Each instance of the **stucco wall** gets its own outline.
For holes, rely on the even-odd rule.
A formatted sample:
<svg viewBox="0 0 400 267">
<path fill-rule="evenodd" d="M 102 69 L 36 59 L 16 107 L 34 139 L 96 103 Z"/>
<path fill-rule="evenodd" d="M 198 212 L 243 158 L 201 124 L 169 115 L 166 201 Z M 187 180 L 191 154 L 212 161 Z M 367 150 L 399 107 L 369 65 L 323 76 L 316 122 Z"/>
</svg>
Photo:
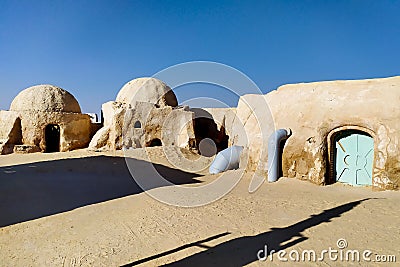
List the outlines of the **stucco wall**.
<svg viewBox="0 0 400 267">
<path fill-rule="evenodd" d="M 272 129 L 290 128 L 294 134 L 287 140 L 283 154 L 283 175 L 311 181 L 318 184 L 325 184 L 328 173 L 327 151 L 328 143 L 327 138 L 329 133 L 338 127 L 346 125 L 363 127 L 370 130 L 374 138 L 374 147 L 373 186 L 384 189 L 394 189 L 400 186 L 400 76 L 391 78 L 349 81 L 333 81 L 285 85 L 266 95 L 248 95 L 241 98 L 237 109 L 238 117 L 247 118 L 244 123 L 246 133 L 249 137 L 249 152 L 252 159 L 249 163 L 251 169 L 260 168 L 265 173 L 267 156 L 265 151 L 268 138 Z M 266 101 L 273 115 L 273 119 L 264 118 L 261 112 L 257 112 Z M 243 141 L 237 139 L 238 144 Z M 258 125 L 254 120 L 258 120 Z"/>
<path fill-rule="evenodd" d="M 220 130 L 221 126 L 225 127 L 226 133 L 229 135 L 231 135 L 233 131 L 233 125 L 236 118 L 236 108 L 202 108 L 211 114 L 214 120 L 217 125 L 219 130 Z"/>
<path fill-rule="evenodd" d="M 0 111 L 0 154 L 8 154 L 13 152 L 13 148 L 15 144 L 20 144 L 22 141 L 21 129 L 20 128 L 21 124 L 18 112 L 10 111 Z"/>
<path fill-rule="evenodd" d="M 169 106 L 156 108 L 154 104 L 145 102 L 136 102 L 131 104 L 127 104 L 116 102 L 108 102 L 102 105 L 104 120 L 104 126 L 95 134 L 90 143 L 89 147 L 93 149 L 97 149 L 101 148 L 115 150 L 126 148 L 138 148 L 145 147 L 147 143 L 156 138 L 161 140 L 163 145 L 174 145 L 182 147 L 189 147 L 189 142 L 194 138 L 193 121 L 193 113 L 183 108 L 174 108 Z M 141 127 L 135 128 L 135 122 L 140 122 Z"/>
<path fill-rule="evenodd" d="M 46 146 L 45 141 L 45 127 L 49 124 L 56 124 L 60 126 L 60 151 L 66 151 L 86 147 L 90 140 L 90 118 L 87 114 L 67 113 L 43 112 L 44 113 L 32 112 L 21 112 L 19 116 L 21 118 L 23 141 L 24 144 L 29 145 L 37 145 L 43 152 Z"/>
<path fill-rule="evenodd" d="M 6 138 L 11 145 L 20 144 L 20 141 L 16 142 L 10 134 L 11 133 L 16 119 L 19 118 L 21 122 L 22 142 L 25 145 L 36 146 L 40 148 L 40 150 L 44 151 L 46 147 L 45 140 L 45 127 L 49 124 L 58 124 L 60 127 L 60 151 L 66 151 L 86 147 L 90 140 L 90 134 L 91 128 L 89 116 L 84 114 L 70 113 L 46 112 L 23 111 L 19 112 L 15 111 L 1 111 L 0 116 L 1 129 L 0 134 L 1 138 Z M 7 153 L 12 153 L 12 148 L 9 152 Z"/>
</svg>

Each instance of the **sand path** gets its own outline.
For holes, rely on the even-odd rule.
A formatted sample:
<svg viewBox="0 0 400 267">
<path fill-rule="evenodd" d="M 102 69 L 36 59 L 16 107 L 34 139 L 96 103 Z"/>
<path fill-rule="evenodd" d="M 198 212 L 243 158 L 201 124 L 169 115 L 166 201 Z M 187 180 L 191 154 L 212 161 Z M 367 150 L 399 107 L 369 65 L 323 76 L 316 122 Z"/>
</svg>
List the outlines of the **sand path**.
<svg viewBox="0 0 400 267">
<path fill-rule="evenodd" d="M 298 250 L 314 249 L 317 253 L 330 247 L 337 249 L 336 241 L 343 237 L 348 243 L 347 249 L 372 250 L 372 260 L 375 254 L 395 255 L 400 262 L 400 192 L 374 192 L 367 188 L 357 188 L 338 184 L 323 187 L 296 180 L 284 178 L 273 184 L 264 183 L 259 190 L 252 194 L 248 193 L 251 174 L 245 174 L 237 186 L 221 199 L 205 206 L 193 208 L 185 208 L 166 205 L 154 199 L 135 185 L 127 170 L 121 153 L 96 153 L 83 150 L 66 153 L 0 156 L 0 266 L 158 266 L 162 265 L 183 266 L 281 266 L 282 262 L 276 259 L 259 262 L 256 255 L 266 244 L 271 249 Z M 177 183 L 195 186 L 215 180 L 218 176 L 201 176 L 168 168 L 165 159 L 160 158 L 158 169 Z M 354 263 L 327 260 L 313 263 L 318 266 L 388 266 L 388 263 L 364 262 Z M 227 174 L 232 177 L 240 175 L 241 171 L 231 171 Z M 135 163 L 138 169 L 144 163 L 139 160 Z M 310 266 L 309 261 L 294 265 Z M 141 152 L 137 152 L 137 158 L 143 158 Z M 159 152 L 154 148 L 154 156 Z M 285 265 L 293 266 L 293 262 Z"/>
</svg>

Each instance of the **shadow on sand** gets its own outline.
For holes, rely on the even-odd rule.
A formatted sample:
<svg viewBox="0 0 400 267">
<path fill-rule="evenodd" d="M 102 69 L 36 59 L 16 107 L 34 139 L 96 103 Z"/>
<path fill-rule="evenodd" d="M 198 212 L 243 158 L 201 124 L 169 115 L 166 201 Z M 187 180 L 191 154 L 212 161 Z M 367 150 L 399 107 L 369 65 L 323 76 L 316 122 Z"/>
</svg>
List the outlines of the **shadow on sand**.
<svg viewBox="0 0 400 267">
<path fill-rule="evenodd" d="M 0 227 L 30 220 L 67 211 L 84 206 L 144 192 L 141 188 L 133 179 L 128 169 L 124 158 L 100 156 L 94 157 L 71 159 L 65 159 L 52 161 L 40 162 L 0 168 Z M 194 178 L 200 175 L 185 172 L 156 164 L 152 164 L 159 174 L 172 183 L 181 184 L 200 183 Z M 151 181 L 155 173 L 146 173 L 150 163 L 134 159 L 128 159 L 130 168 L 139 170 Z M 153 183 L 152 188 L 164 185 Z"/>
<path fill-rule="evenodd" d="M 295 224 L 282 228 L 271 228 L 271 230 L 255 236 L 246 236 L 233 239 L 212 247 L 203 246 L 206 250 L 192 255 L 178 261 L 164 266 L 243 266 L 258 261 L 257 252 L 264 249 L 264 246 L 267 245 L 267 255 L 274 249 L 275 252 L 286 249 L 308 239 L 307 237 L 303 236 L 302 232 L 310 228 L 320 224 L 330 222 L 332 218 L 339 217 L 344 213 L 349 211 L 364 201 L 370 198 L 344 204 L 334 208 L 326 210 L 321 213 L 316 215 L 312 215 L 308 218 Z M 151 257 L 133 262 L 123 267 L 133 266 L 140 264 L 147 260 L 151 260 L 171 253 L 162 253 Z M 199 246 L 200 242 L 210 241 L 208 240 L 191 243 L 190 246 Z M 180 247 L 182 249 L 187 248 L 187 245 Z M 179 248 L 170 251 L 177 252 Z M 262 252 L 261 257 L 266 256 Z M 212 239 L 220 237 L 219 235 Z"/>
</svg>

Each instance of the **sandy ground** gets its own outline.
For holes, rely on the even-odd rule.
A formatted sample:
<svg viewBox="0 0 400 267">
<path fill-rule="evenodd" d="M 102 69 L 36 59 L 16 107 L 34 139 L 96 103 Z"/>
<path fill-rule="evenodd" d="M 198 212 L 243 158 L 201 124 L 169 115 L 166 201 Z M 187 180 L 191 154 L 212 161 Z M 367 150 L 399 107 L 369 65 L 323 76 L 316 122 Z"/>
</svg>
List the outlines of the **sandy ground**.
<svg viewBox="0 0 400 267">
<path fill-rule="evenodd" d="M 374 192 L 369 188 L 358 188 L 338 184 L 322 187 L 307 182 L 284 178 L 273 184 L 264 183 L 255 193 L 248 193 L 251 175 L 246 173 L 232 191 L 210 204 L 193 208 L 170 206 L 154 199 L 148 193 L 169 189 L 155 186 L 145 193 L 132 179 L 121 153 L 98 153 L 81 150 L 65 153 L 0 156 L 0 266 L 242 266 L 311 266 L 396 266 L 396 263 L 378 263 L 375 256 L 396 255 L 397 265 L 400 260 L 400 192 Z M 174 169 L 172 165 L 186 164 L 186 161 L 171 165 L 158 148 L 150 150 L 152 160 L 157 163 L 156 170 L 172 182 L 190 187 L 198 187 L 221 179 L 219 175 L 204 175 L 207 170 L 192 166 L 185 167 L 197 169 L 195 173 Z M 358 250 L 361 255 L 361 262 L 332 260 L 324 253 L 324 260 L 318 261 L 322 251 L 331 248 L 345 253 L 349 250 Z M 268 250 L 285 250 L 288 254 L 282 256 L 290 262 L 280 261 L 276 253 L 265 261 L 258 261 L 257 253 L 266 246 Z M 289 257 L 290 252 L 294 259 L 297 251 L 301 255 L 304 250 L 315 250 L 318 259 L 312 263 L 306 261 L 294 263 Z M 145 165 L 145 152 L 137 150 L 129 156 L 135 159 L 129 165 L 140 171 Z M 203 164 L 211 159 L 202 159 L 187 152 L 186 159 Z M 243 171 L 228 171 L 224 178 L 234 179 L 242 176 Z M 346 239 L 347 247 L 339 250 L 337 244 L 339 238 Z M 371 250 L 370 262 L 363 261 L 362 254 L 366 250 Z M 194 194 L 193 198 L 202 197 Z"/>
</svg>

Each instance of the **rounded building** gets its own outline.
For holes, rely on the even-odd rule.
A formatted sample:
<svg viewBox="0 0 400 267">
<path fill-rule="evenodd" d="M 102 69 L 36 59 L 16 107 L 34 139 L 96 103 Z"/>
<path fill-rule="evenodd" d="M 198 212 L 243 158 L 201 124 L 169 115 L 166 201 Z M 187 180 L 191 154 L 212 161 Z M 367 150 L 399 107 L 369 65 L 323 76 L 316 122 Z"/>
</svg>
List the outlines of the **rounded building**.
<svg viewBox="0 0 400 267">
<path fill-rule="evenodd" d="M 189 147 L 189 143 L 194 140 L 193 127 L 193 113 L 184 107 L 178 107 L 177 99 L 174 93 L 169 86 L 162 81 L 155 78 L 144 77 L 134 79 L 125 84 L 119 91 L 115 100 L 102 104 L 102 116 L 103 126 L 94 136 L 88 148 L 99 149 L 108 149 L 115 150 L 125 148 L 141 148 L 151 146 L 170 146 Z"/>
<path fill-rule="evenodd" d="M 50 152 L 66 151 L 86 147 L 90 140 L 91 125 L 89 116 L 81 113 L 81 109 L 78 102 L 73 95 L 61 88 L 51 85 L 37 85 L 28 88 L 20 92 L 14 99 L 11 104 L 9 111 L 1 111 L 0 115 L 0 119 L 3 125 L 0 135 L 1 140 L 0 146 L 2 154 L 14 152 L 35 152 L 39 151 Z"/>
<path fill-rule="evenodd" d="M 142 102 L 151 103 L 159 107 L 163 107 L 170 106 L 175 107 L 178 105 L 176 96 L 169 86 L 163 82 L 155 78 L 143 77 L 145 78 L 137 78 L 130 81 L 123 86 L 119 92 L 116 98 L 116 102 L 124 103 L 128 104 L 132 104 L 136 102 Z"/>
<path fill-rule="evenodd" d="M 28 88 L 22 91 L 16 96 L 12 102 L 10 107 L 10 111 L 27 111 L 50 112 L 78 113 L 82 113 L 78 102 L 72 94 L 63 89 L 56 86 L 50 85 L 36 85 Z"/>
</svg>

